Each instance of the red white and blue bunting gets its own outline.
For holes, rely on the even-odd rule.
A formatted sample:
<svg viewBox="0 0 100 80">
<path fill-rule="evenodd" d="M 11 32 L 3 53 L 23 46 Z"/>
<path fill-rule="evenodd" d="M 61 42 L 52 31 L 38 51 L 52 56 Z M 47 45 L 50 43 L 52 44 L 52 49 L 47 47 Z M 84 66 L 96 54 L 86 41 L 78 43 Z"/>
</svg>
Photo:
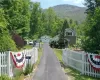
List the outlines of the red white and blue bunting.
<svg viewBox="0 0 100 80">
<path fill-rule="evenodd" d="M 88 54 L 87 53 L 88 59 L 88 60 L 90 64 L 93 68 L 94 69 L 98 71 L 100 71 L 100 55 Z"/>
<path fill-rule="evenodd" d="M 13 61 L 16 68 L 22 68 L 24 66 L 25 60 L 25 56 L 23 52 L 10 52 L 11 57 Z"/>
</svg>

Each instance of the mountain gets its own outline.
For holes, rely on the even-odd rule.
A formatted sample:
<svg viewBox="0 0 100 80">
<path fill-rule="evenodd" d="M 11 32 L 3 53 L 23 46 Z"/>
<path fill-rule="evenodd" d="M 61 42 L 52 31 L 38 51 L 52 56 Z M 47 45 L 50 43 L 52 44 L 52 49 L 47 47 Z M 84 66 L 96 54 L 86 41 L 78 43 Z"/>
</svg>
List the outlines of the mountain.
<svg viewBox="0 0 100 80">
<path fill-rule="evenodd" d="M 55 12 L 57 15 L 58 16 L 61 18 L 69 18 L 79 22 L 81 22 L 85 20 L 86 16 L 85 12 L 86 8 L 84 7 L 80 7 L 66 4 L 62 4 L 64 5 L 59 5 L 52 7 L 51 7 Z"/>
</svg>

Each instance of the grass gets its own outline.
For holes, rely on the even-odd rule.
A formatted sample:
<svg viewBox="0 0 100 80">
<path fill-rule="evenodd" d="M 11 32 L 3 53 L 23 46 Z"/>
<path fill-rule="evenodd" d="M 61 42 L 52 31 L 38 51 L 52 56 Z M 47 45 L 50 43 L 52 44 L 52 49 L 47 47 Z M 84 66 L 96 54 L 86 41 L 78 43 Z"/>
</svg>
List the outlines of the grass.
<svg viewBox="0 0 100 80">
<path fill-rule="evenodd" d="M 22 74 L 19 76 L 17 76 L 13 79 L 11 80 L 24 80 L 24 75 Z"/>
<path fill-rule="evenodd" d="M 39 52 L 37 64 L 41 63 L 40 62 L 40 61 L 42 54 L 43 50 L 42 52 L 42 48 L 39 48 Z"/>
<path fill-rule="evenodd" d="M 34 47 L 31 45 L 25 45 L 25 46 L 17 50 L 18 51 L 22 51 L 26 49 L 32 49 Z"/>
<path fill-rule="evenodd" d="M 60 62 L 61 66 L 61 68 L 62 66 L 64 70 L 66 75 L 68 75 L 68 80 L 100 80 L 100 79 L 95 78 L 83 75 L 79 74 L 81 73 L 76 70 L 64 65 L 63 61 L 62 60 L 62 50 L 60 49 L 54 49 L 54 52 Z"/>
<path fill-rule="evenodd" d="M 25 45 L 24 48 L 27 49 L 32 49 L 33 46 L 31 45 Z"/>
<path fill-rule="evenodd" d="M 60 62 L 62 62 L 62 50 L 60 49 L 54 49 L 54 51 L 56 55 Z"/>
<path fill-rule="evenodd" d="M 38 59 L 35 65 L 35 66 L 39 66 L 37 65 L 41 62 L 40 61 L 42 54 L 42 48 L 39 48 L 38 53 Z"/>
</svg>

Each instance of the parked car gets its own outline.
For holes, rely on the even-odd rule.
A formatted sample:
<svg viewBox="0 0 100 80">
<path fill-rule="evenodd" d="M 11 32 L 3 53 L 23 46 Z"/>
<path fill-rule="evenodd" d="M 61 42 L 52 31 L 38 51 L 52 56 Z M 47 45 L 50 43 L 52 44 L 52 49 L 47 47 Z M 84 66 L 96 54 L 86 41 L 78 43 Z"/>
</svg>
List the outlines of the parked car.
<svg viewBox="0 0 100 80">
<path fill-rule="evenodd" d="M 30 40 L 29 45 L 33 45 L 33 41 L 31 41 Z"/>
</svg>

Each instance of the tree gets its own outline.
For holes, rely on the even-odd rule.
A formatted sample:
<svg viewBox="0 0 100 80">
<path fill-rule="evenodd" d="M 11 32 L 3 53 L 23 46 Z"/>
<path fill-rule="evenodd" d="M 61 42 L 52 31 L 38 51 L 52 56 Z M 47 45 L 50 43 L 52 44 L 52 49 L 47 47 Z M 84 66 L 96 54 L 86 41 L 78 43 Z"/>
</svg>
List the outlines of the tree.
<svg viewBox="0 0 100 80">
<path fill-rule="evenodd" d="M 73 22 L 73 21 L 71 18 L 69 22 L 70 24 L 70 26 Z"/>
<path fill-rule="evenodd" d="M 8 32 L 7 27 L 6 27 L 8 23 L 5 18 L 4 15 L 5 17 L 4 11 L 1 7 L 0 12 L 0 51 L 7 51 L 8 49 L 12 50 L 16 50 L 16 46 L 14 42 Z"/>
<path fill-rule="evenodd" d="M 70 27 L 69 26 L 69 25 L 66 19 L 65 18 L 63 25 L 62 30 L 61 34 L 62 32 L 62 37 L 64 38 L 65 33 L 65 29 Z"/>
<path fill-rule="evenodd" d="M 29 2 L 30 4 L 29 0 L 2 0 L 0 3 L 1 7 L 3 8 L 6 15 L 5 16 L 5 17 L 7 20 L 9 24 L 8 23 L 7 28 L 11 34 L 17 32 L 15 33 L 20 34 L 20 36 L 24 37 L 28 34 L 26 34 L 29 30 L 29 26 L 30 12 L 30 6 Z"/>
<path fill-rule="evenodd" d="M 45 18 L 46 16 L 45 21 L 46 19 L 45 28 L 45 32 L 48 36 L 49 35 L 53 37 L 58 34 L 61 29 L 62 25 L 62 23 L 63 23 L 61 19 L 57 17 L 57 16 L 52 8 L 48 8 L 45 12 Z"/>
<path fill-rule="evenodd" d="M 65 38 L 65 29 L 70 27 L 69 26 L 69 25 L 66 19 L 65 19 L 63 24 L 59 38 L 61 40 L 64 42 Z"/>
<path fill-rule="evenodd" d="M 45 27 L 47 35 L 53 36 L 52 32 L 53 34 L 53 30 L 55 19 L 55 12 L 51 9 L 53 8 L 48 8 L 46 11 L 46 18 L 47 22 L 46 25 L 46 29 Z"/>
<path fill-rule="evenodd" d="M 7 28 L 6 27 L 8 23 L 5 18 L 4 15 L 5 17 L 4 11 L 1 7 L 0 12 L 0 34 L 2 34 L 6 32 L 7 32 Z"/>
<path fill-rule="evenodd" d="M 55 30 L 54 33 L 55 31 L 54 35 L 54 36 L 60 34 L 63 24 L 63 22 L 64 20 L 57 17 L 56 16 L 56 20 L 55 18 L 56 22 L 55 25 L 56 23 L 56 28 L 53 30 Z"/>
<path fill-rule="evenodd" d="M 86 11 L 86 13 L 92 15 L 90 16 L 94 15 L 94 14 L 96 7 L 99 7 L 100 5 L 100 0 L 85 0 L 86 4 L 85 2 L 85 6 L 89 7 L 88 8 Z"/>
<path fill-rule="evenodd" d="M 69 21 L 69 27 L 73 29 L 76 29 L 77 25 L 78 27 L 78 22 L 77 21 L 73 21 L 71 18 Z"/>
<path fill-rule="evenodd" d="M 85 25 L 83 29 L 84 29 L 84 34 L 83 32 L 84 35 L 82 39 L 82 47 L 85 51 L 93 53 L 99 53 L 100 47 L 100 40 L 99 42 L 100 36 L 100 26 L 99 28 L 100 22 L 100 7 L 98 7 L 99 5 L 99 0 L 92 0 L 90 1 L 95 1 L 91 3 L 95 3 L 94 10 L 90 9 L 90 7 L 94 6 L 92 5 L 88 6 L 88 9 L 86 9 L 90 11 L 87 13 L 86 25 L 85 23 Z M 90 4 L 90 2 L 87 2 L 87 4 Z"/>
<path fill-rule="evenodd" d="M 78 25 L 78 21 L 75 21 L 75 24 Z"/>
<path fill-rule="evenodd" d="M 29 31 L 29 26 L 30 26 L 29 22 L 30 18 L 30 0 L 1 0 L 0 3 L 0 16 L 1 16 L 0 20 L 1 18 L 0 23 L 0 37 L 1 35 L 0 40 L 0 50 L 7 50 L 9 49 L 14 50 L 16 49 L 16 45 L 14 41 L 12 39 L 12 35 L 15 33 L 20 35 L 21 37 L 25 38 L 29 35 L 27 35 Z"/>
<path fill-rule="evenodd" d="M 44 35 L 46 34 L 45 27 L 46 29 L 46 21 L 47 23 L 46 16 L 46 15 L 43 11 L 41 14 L 41 18 L 40 16 L 39 21 L 38 33 L 39 35 L 38 36 L 39 38 Z"/>
<path fill-rule="evenodd" d="M 40 3 L 39 3 L 35 2 L 37 3 L 32 3 L 32 9 L 30 21 L 30 38 L 34 38 L 35 36 L 36 34 L 37 36 L 38 28 L 40 23 L 38 22 L 40 22 L 41 12 Z"/>
</svg>

